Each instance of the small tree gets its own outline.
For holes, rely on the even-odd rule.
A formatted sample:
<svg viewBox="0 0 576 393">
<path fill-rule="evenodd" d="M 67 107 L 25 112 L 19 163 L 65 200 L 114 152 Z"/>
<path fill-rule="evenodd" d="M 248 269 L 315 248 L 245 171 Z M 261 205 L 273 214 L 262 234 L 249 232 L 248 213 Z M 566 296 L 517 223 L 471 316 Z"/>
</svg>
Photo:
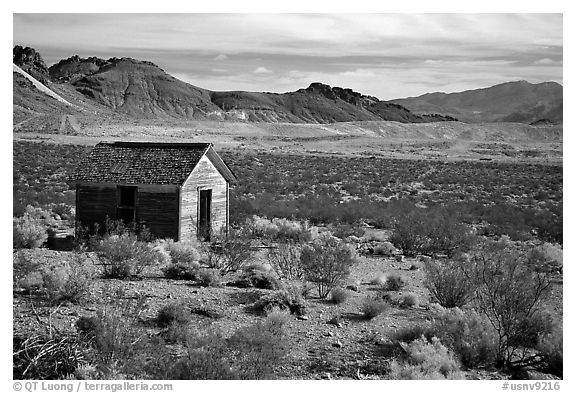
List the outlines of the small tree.
<svg viewBox="0 0 576 393">
<path fill-rule="evenodd" d="M 317 241 L 303 247 L 300 258 L 305 275 L 308 280 L 316 284 L 320 298 L 326 298 L 332 288 L 336 287 L 339 284 L 350 274 L 350 269 L 356 262 L 355 256 L 349 246 L 342 242 L 337 238 L 327 235 L 320 237 Z"/>
<path fill-rule="evenodd" d="M 424 269 L 426 274 L 425 285 L 430 293 L 439 304 L 446 308 L 461 307 L 470 302 L 474 297 L 474 287 L 471 282 L 466 278 L 468 274 L 466 270 L 469 264 L 469 258 L 463 257 L 456 260 L 429 260 L 424 262 Z"/>
<path fill-rule="evenodd" d="M 551 321 L 544 317 L 540 308 L 542 301 L 551 288 L 550 272 L 536 269 L 530 264 L 526 255 L 512 248 L 508 243 L 502 241 L 485 244 L 481 251 L 475 252 L 472 256 L 472 268 L 470 272 L 470 278 L 475 284 L 476 303 L 479 310 L 485 314 L 498 335 L 498 348 L 496 361 L 498 366 L 521 366 L 526 359 L 526 348 L 535 348 L 538 344 L 538 337 L 548 332 L 551 328 Z"/>
</svg>

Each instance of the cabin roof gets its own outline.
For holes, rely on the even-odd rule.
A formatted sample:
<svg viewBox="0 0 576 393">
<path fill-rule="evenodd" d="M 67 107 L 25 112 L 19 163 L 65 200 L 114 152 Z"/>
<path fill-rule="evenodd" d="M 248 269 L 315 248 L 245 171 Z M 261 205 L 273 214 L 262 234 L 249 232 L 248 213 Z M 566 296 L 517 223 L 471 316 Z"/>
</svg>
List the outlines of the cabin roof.
<svg viewBox="0 0 576 393">
<path fill-rule="evenodd" d="M 204 155 L 209 152 L 207 156 L 213 163 L 227 181 L 234 182 L 236 177 L 230 169 L 213 150 L 211 143 L 169 143 L 147 142 L 99 142 L 80 163 L 76 170 L 74 178 L 78 182 L 92 182 L 138 184 L 169 184 L 182 185 Z"/>
</svg>

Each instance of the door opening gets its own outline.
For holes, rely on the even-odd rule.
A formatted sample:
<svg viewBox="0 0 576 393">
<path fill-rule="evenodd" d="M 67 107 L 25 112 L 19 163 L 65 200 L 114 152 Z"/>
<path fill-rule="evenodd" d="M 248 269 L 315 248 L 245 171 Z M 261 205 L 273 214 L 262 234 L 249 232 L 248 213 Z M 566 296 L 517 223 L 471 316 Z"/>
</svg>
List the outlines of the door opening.
<svg viewBox="0 0 576 393">
<path fill-rule="evenodd" d="M 210 241 L 211 229 L 211 210 L 212 190 L 210 189 L 208 190 L 200 190 L 199 201 L 199 218 L 198 235 L 202 240 L 206 241 Z"/>
</svg>

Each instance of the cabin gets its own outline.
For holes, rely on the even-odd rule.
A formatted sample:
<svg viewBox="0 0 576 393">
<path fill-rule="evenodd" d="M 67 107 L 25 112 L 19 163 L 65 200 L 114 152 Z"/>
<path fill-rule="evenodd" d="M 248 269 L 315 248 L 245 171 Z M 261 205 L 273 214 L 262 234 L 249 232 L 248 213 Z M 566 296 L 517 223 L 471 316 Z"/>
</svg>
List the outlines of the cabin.
<svg viewBox="0 0 576 393">
<path fill-rule="evenodd" d="M 218 233 L 223 230 L 227 233 L 229 225 L 229 190 L 238 178 L 215 151 L 212 143 L 106 142 L 100 142 L 81 161 L 75 172 L 76 192 L 76 214 L 77 226 L 93 228 L 95 224 L 104 225 L 106 218 L 145 225 L 155 237 L 184 241 L 191 239 L 209 240 L 211 233 Z"/>
</svg>

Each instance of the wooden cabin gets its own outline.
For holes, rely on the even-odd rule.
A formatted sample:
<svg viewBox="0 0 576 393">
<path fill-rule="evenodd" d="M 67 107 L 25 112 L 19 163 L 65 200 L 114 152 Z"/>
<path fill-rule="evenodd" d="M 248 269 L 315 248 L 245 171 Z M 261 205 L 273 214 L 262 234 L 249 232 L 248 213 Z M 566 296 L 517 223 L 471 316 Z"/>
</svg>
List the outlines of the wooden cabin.
<svg viewBox="0 0 576 393">
<path fill-rule="evenodd" d="M 236 176 L 215 151 L 210 143 L 103 142 L 97 144 L 81 162 L 76 171 L 76 215 L 77 225 L 93 228 L 96 223 L 102 226 L 106 218 L 145 225 L 156 238 L 171 238 L 178 241 L 195 238 L 207 240 L 210 234 L 229 229 L 229 188 L 236 180 Z"/>
</svg>

